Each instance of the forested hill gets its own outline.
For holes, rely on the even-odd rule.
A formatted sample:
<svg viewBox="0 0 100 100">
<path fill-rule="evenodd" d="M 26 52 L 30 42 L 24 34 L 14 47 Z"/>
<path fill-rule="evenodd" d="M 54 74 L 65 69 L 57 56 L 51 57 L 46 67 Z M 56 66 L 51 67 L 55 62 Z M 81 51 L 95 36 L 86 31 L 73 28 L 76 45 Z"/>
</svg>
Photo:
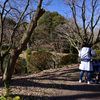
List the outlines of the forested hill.
<svg viewBox="0 0 100 100">
<path fill-rule="evenodd" d="M 68 53 L 70 52 L 70 48 L 71 46 L 69 41 L 70 41 L 68 37 L 65 37 L 67 36 L 63 34 L 67 33 L 75 42 L 76 40 L 71 29 L 68 25 L 69 25 L 74 28 L 75 28 L 75 26 L 72 19 L 67 19 L 62 16 L 57 12 L 54 12 L 46 11 L 43 15 L 39 20 L 37 24 L 37 26 L 33 32 L 33 33 L 30 39 L 29 44 L 29 48 L 34 51 L 39 50 L 55 51 L 60 52 L 64 52 Z M 5 49 L 9 40 L 9 39 L 12 29 L 14 26 L 16 22 L 14 21 L 10 18 L 6 18 L 4 29 L 5 37 L 4 42 L 5 40 L 5 44 L 3 48 Z M 14 40 L 17 41 L 19 41 L 24 33 L 26 27 L 27 28 L 28 23 L 24 23 L 17 29 L 16 34 Z M 20 34 L 20 35 L 17 34 L 21 33 Z M 95 46 L 98 47 L 98 45 Z M 16 43 L 15 45 L 17 45 Z"/>
<path fill-rule="evenodd" d="M 36 50 L 44 49 L 53 51 L 57 50 L 55 51 L 60 52 L 69 51 L 69 42 L 65 37 L 61 36 L 60 36 L 58 31 L 56 31 L 56 27 L 60 25 L 63 25 L 65 22 L 65 18 L 59 14 L 57 13 L 59 12 L 54 12 L 46 11 L 44 15 L 40 18 L 37 24 L 37 26 L 34 32 L 33 33 L 33 34 L 29 42 L 31 46 L 31 49 Z"/>
</svg>

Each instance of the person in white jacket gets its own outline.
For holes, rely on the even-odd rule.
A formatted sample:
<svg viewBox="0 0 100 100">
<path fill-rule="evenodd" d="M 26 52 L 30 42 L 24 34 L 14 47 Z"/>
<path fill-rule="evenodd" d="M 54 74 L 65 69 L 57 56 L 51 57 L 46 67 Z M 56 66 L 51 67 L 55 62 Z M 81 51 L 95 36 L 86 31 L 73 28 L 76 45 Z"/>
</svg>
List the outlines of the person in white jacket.
<svg viewBox="0 0 100 100">
<path fill-rule="evenodd" d="M 88 84 L 92 84 L 93 82 L 91 80 L 91 73 L 93 70 L 92 60 L 91 62 L 92 58 L 92 56 L 95 56 L 95 54 L 93 50 L 88 43 L 84 42 L 82 47 L 79 52 L 79 57 L 81 57 L 81 61 L 79 67 L 80 71 L 81 69 L 79 83 L 81 83 L 83 81 L 82 78 L 85 71 L 89 72 L 88 73 Z"/>
</svg>

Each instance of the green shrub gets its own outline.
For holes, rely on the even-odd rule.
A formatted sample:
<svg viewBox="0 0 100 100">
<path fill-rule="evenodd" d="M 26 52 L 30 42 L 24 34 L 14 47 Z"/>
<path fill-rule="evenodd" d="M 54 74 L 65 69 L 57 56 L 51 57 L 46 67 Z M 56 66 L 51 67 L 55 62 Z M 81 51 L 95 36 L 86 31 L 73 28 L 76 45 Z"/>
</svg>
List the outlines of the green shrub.
<svg viewBox="0 0 100 100">
<path fill-rule="evenodd" d="M 67 55 L 66 55 L 60 58 L 58 62 L 59 65 L 65 65 L 75 63 L 79 62 L 78 61 L 78 55 L 76 54 L 69 54 Z"/>
<path fill-rule="evenodd" d="M 3 63 L 5 67 L 8 63 L 10 55 L 9 57 L 9 55 L 5 57 L 4 61 L 5 62 Z"/>
<path fill-rule="evenodd" d="M 65 49 L 61 52 L 64 53 L 70 53 L 69 49 Z"/>
<path fill-rule="evenodd" d="M 76 48 L 74 46 L 70 45 L 70 53 L 78 54 L 78 52 Z"/>
<path fill-rule="evenodd" d="M 3 71 L 5 69 L 8 63 L 10 57 L 11 56 L 7 55 L 4 60 L 3 65 Z M 0 76 L 2 72 L 1 73 L 1 68 L 0 71 Z"/>
<path fill-rule="evenodd" d="M 33 53 L 29 56 L 29 60 L 28 58 L 29 64 L 28 64 L 30 68 L 30 69 L 34 71 L 37 70 L 37 71 L 46 69 L 50 68 L 53 64 L 54 63 L 53 58 L 54 57 L 51 53 L 44 51 L 38 51 L 34 53 Z"/>
<path fill-rule="evenodd" d="M 40 47 L 38 50 L 39 51 L 45 51 L 45 48 Z"/>
<path fill-rule="evenodd" d="M 92 58 L 96 58 L 97 60 L 97 58 L 100 59 L 100 50 L 94 50 L 95 54 L 95 57 Z"/>
<path fill-rule="evenodd" d="M 32 51 L 30 50 L 32 49 L 27 49 L 26 51 L 26 55 L 30 55 Z"/>
<path fill-rule="evenodd" d="M 2 50 L 7 50 L 8 48 L 8 46 L 7 45 L 3 45 L 2 48 Z"/>
<path fill-rule="evenodd" d="M 18 74 L 23 73 L 25 68 L 23 62 L 21 60 L 17 60 L 15 65 L 14 68 L 14 73 Z"/>
</svg>

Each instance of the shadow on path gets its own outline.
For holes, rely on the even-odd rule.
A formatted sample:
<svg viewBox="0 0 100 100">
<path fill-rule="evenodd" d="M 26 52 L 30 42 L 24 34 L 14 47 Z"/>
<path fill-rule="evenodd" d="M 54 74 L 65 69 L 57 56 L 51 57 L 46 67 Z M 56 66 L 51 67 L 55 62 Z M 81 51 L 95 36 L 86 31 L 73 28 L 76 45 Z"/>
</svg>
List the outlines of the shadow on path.
<svg viewBox="0 0 100 100">
<path fill-rule="evenodd" d="M 24 95 L 24 94 L 22 95 L 17 93 L 16 95 L 18 95 L 22 98 L 26 98 L 26 100 L 82 100 L 80 99 L 85 100 L 100 100 L 100 85 L 98 84 L 89 85 L 85 83 L 81 84 L 78 83 L 79 72 L 81 72 L 77 69 L 79 68 L 74 68 L 75 67 L 71 68 L 63 68 L 48 70 L 43 71 L 36 74 L 23 75 L 21 76 L 22 75 L 13 76 L 12 82 L 11 80 L 9 83 L 10 85 L 14 87 L 20 86 L 21 87 L 25 87 L 30 88 L 28 87 L 40 88 L 40 89 L 43 88 L 46 90 L 47 89 L 52 89 L 57 91 L 57 90 L 59 91 L 52 95 L 43 96 L 45 95 L 39 96 L 39 95 L 37 96 L 31 93 L 33 95 Z M 3 86 L 4 88 L 3 82 L 0 81 L 0 90 Z M 39 90 L 42 92 L 44 91 Z M 31 91 L 32 90 L 28 91 L 31 92 Z M 22 91 L 21 89 L 20 91 Z M 60 83 L 61 82 L 63 83 Z M 76 94 L 73 94 L 74 93 Z"/>
</svg>

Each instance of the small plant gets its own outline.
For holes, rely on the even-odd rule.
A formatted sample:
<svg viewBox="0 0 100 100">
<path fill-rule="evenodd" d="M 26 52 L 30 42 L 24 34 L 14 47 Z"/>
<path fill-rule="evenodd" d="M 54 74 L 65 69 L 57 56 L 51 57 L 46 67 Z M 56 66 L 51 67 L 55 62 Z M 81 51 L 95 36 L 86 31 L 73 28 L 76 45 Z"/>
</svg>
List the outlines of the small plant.
<svg viewBox="0 0 100 100">
<path fill-rule="evenodd" d="M 0 100 L 20 100 L 20 97 L 19 96 L 13 97 L 15 98 L 11 97 L 5 97 L 3 94 L 0 98 Z M 23 100 L 23 99 L 22 98 L 22 100 Z"/>
<path fill-rule="evenodd" d="M 4 85 L 6 90 L 6 94 L 5 96 L 2 92 L 2 97 L 1 95 L 0 100 L 26 100 L 24 99 L 20 99 L 20 97 L 18 96 L 12 97 L 13 95 L 11 89 L 12 89 L 9 84 L 8 85 L 6 81 L 4 81 Z"/>
<path fill-rule="evenodd" d="M 7 97 L 12 95 L 12 93 L 9 83 L 8 85 L 6 81 L 4 81 L 4 85 L 6 90 L 6 95 Z"/>
</svg>

